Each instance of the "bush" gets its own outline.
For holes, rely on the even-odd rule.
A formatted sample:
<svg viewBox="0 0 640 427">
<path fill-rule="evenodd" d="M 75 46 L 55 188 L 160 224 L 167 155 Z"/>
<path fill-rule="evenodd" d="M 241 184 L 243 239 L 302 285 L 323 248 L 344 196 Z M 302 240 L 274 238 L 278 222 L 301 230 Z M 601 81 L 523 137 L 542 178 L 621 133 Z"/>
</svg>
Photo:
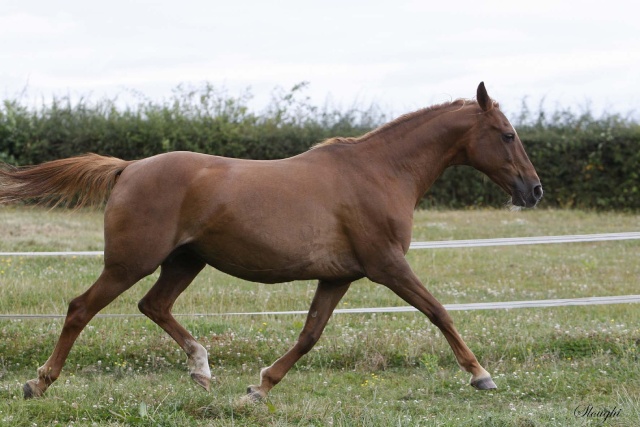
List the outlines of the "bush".
<svg viewBox="0 0 640 427">
<path fill-rule="evenodd" d="M 357 136 L 384 122 L 386 117 L 374 107 L 362 110 L 354 108 L 343 111 L 326 107 L 322 109 L 312 106 L 303 94 L 306 82 L 293 87 L 290 91 L 275 90 L 270 106 L 261 114 L 253 113 L 247 106 L 251 96 L 249 92 L 233 97 L 209 84 L 194 88 L 179 86 L 168 101 L 158 103 L 142 98 L 135 107 L 118 108 L 114 100 L 105 99 L 94 102 L 82 99 L 74 103 L 68 98 L 54 98 L 52 102 L 30 110 L 17 101 L 5 101 L 0 111 L 0 160 L 20 165 L 40 163 L 49 160 L 91 152 L 106 154 L 127 159 L 137 159 L 169 151 L 186 150 L 239 158 L 276 159 L 301 153 L 317 142 L 335 135 Z"/>
<path fill-rule="evenodd" d="M 208 84 L 198 87 L 179 86 L 168 101 L 156 102 L 140 97 L 137 106 L 122 108 L 109 98 L 93 102 L 85 98 L 73 103 L 68 97 L 57 98 L 36 108 L 28 108 L 16 100 L 5 100 L 0 109 L 0 161 L 21 165 L 30 164 L 91 152 L 106 154 L 126 159 L 136 159 L 174 150 L 186 150 L 239 158 L 272 159 L 292 156 L 307 150 L 311 145 L 333 136 L 358 136 L 390 120 L 378 107 L 341 109 L 314 106 L 304 94 L 305 82 L 287 91 L 277 88 L 268 107 L 259 114 L 248 107 L 252 95 L 247 91 L 235 97 Z M 577 115 L 568 109 L 548 115 L 541 111 L 533 115 L 524 103 L 522 112 L 514 124 L 541 178 L 546 193 L 542 206 L 638 210 L 640 206 L 640 124 L 613 114 L 595 119 L 588 111 Z M 481 174 L 468 167 L 457 167 L 446 170 L 422 201 L 422 206 L 454 208 L 501 205 L 509 198 Z"/>
<path fill-rule="evenodd" d="M 521 123 L 519 132 L 523 141 L 526 145 L 531 159 L 538 170 L 546 192 L 547 203 L 561 207 L 573 207 L 603 209 L 640 209 L 640 125 L 617 115 L 610 115 L 597 119 L 588 112 L 577 114 L 567 111 L 560 111 L 548 118 L 541 112 L 536 120 Z"/>
</svg>

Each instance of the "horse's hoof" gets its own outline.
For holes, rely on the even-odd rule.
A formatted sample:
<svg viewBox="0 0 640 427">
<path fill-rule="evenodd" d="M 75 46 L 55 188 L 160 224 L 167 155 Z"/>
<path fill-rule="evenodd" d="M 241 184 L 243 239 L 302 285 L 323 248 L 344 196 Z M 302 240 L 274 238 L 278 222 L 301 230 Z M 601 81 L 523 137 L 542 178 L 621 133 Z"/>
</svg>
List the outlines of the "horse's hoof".
<svg viewBox="0 0 640 427">
<path fill-rule="evenodd" d="M 192 373 L 191 376 L 192 380 L 202 387 L 208 392 L 210 391 L 210 378 L 207 377 L 203 375 L 195 373 Z"/>
<path fill-rule="evenodd" d="M 244 410 L 250 408 L 259 407 L 259 404 L 265 401 L 265 397 L 254 387 L 256 386 L 250 386 L 247 390 L 247 394 L 246 394 L 235 401 L 234 404 L 235 409 L 240 410 L 240 409 Z"/>
<path fill-rule="evenodd" d="M 30 380 L 25 383 L 23 387 L 23 391 L 24 399 L 28 399 L 40 397 L 45 393 L 37 386 L 39 380 Z"/>
<path fill-rule="evenodd" d="M 498 389 L 496 385 L 493 381 L 491 377 L 483 377 L 485 378 L 480 378 L 474 381 L 471 381 L 471 385 L 477 389 L 482 390 Z"/>
<path fill-rule="evenodd" d="M 265 396 L 263 392 L 261 392 L 257 386 L 249 386 L 247 389 L 247 393 L 246 397 L 250 399 L 254 402 L 261 402 L 265 400 L 266 398 L 266 394 Z"/>
</svg>

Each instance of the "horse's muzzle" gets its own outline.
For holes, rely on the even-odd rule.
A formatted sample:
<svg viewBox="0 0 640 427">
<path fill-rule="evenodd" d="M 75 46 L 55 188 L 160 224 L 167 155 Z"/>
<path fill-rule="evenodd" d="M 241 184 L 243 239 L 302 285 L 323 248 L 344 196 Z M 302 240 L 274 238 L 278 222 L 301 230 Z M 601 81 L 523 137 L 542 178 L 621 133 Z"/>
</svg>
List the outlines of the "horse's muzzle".
<svg viewBox="0 0 640 427">
<path fill-rule="evenodd" d="M 512 196 L 512 203 L 517 206 L 530 208 L 535 207 L 540 200 L 543 196 L 543 191 L 542 187 L 540 183 L 537 183 L 523 191 L 522 189 L 518 188 L 514 189 Z"/>
<path fill-rule="evenodd" d="M 539 185 L 534 186 L 532 193 L 533 196 L 535 200 L 535 203 L 539 202 L 543 196 L 544 193 L 541 184 L 537 184 Z"/>
</svg>

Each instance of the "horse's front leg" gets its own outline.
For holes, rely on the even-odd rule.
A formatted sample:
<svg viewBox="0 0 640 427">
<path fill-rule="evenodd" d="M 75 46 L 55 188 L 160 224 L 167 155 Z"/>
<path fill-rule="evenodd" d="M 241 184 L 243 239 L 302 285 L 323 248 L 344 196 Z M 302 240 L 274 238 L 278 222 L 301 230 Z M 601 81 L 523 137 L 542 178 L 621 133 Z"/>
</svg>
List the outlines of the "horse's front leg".
<svg viewBox="0 0 640 427">
<path fill-rule="evenodd" d="M 269 391 L 278 384 L 295 363 L 304 355 L 312 349 L 320 337 L 333 311 L 350 286 L 350 282 L 340 283 L 320 281 L 307 316 L 306 322 L 295 345 L 289 351 L 270 366 L 261 370 L 260 377 L 260 384 L 249 386 L 247 392 L 247 397 L 252 400 L 260 400 L 265 399 Z"/>
<path fill-rule="evenodd" d="M 493 389 L 497 388 L 489 373 L 483 368 L 457 331 L 450 316 L 444 307 L 425 287 L 413 272 L 401 253 L 386 262 L 378 264 L 373 268 L 367 271 L 367 275 L 371 280 L 386 286 L 404 300 L 426 315 L 432 323 L 440 329 L 450 345 L 461 368 L 472 375 L 470 384 L 479 389 Z"/>
</svg>

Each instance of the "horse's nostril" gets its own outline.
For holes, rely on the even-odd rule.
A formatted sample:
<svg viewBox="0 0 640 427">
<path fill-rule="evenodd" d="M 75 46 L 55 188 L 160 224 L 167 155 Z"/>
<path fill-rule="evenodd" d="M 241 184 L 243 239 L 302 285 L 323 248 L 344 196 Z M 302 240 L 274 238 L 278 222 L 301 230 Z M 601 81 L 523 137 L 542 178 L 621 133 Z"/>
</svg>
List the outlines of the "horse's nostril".
<svg viewBox="0 0 640 427">
<path fill-rule="evenodd" d="M 536 185 L 533 189 L 533 194 L 536 200 L 540 200 L 542 198 L 543 194 L 543 190 L 541 185 Z"/>
</svg>

